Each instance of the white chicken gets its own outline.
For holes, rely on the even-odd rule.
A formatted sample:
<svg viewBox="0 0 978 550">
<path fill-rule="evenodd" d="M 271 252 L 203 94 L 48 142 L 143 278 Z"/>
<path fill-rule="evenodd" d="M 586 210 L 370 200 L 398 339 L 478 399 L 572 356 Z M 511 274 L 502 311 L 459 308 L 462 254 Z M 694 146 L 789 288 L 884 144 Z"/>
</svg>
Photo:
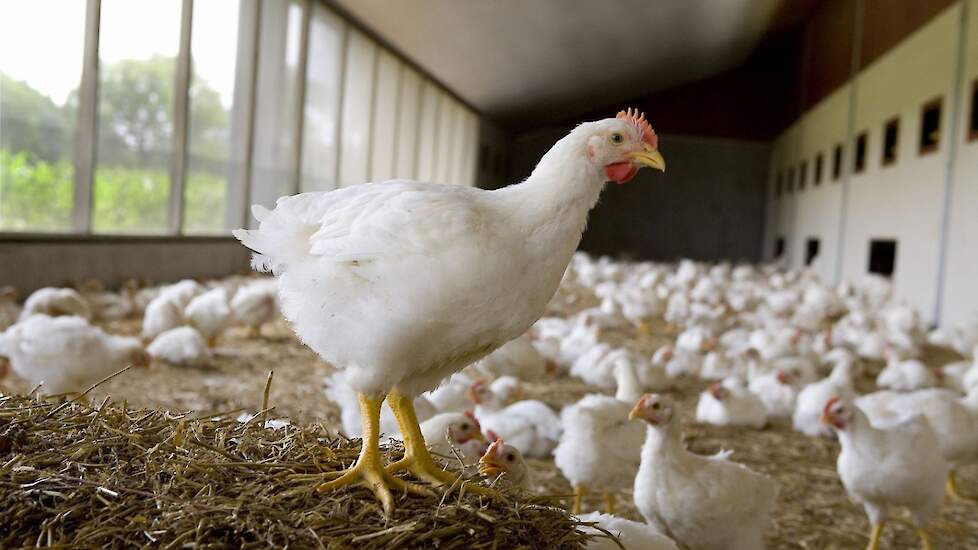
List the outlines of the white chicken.
<svg viewBox="0 0 978 550">
<path fill-rule="evenodd" d="M 563 429 L 563 436 L 554 451 L 554 462 L 574 488 L 575 496 L 573 514 L 581 513 L 583 499 L 590 488 L 603 491 L 608 513 L 614 513 L 614 495 L 632 484 L 639 465 L 639 456 L 644 431 L 640 424 L 628 421 L 629 405 L 608 396 L 591 394 L 562 410 L 560 416 Z"/>
<path fill-rule="evenodd" d="M 648 423 L 646 439 L 641 451 L 641 464 L 634 483 L 634 498 L 636 506 L 644 519 L 692 550 L 722 549 L 742 550 L 763 548 L 763 534 L 770 521 L 779 490 L 778 483 L 766 475 L 756 473 L 744 466 L 727 460 L 728 453 L 706 458 L 689 452 L 682 442 L 681 429 L 672 404 L 664 397 L 648 393 L 640 399 L 630 413 L 630 418 L 640 418 Z"/>
<path fill-rule="evenodd" d="M 144 340 L 150 341 L 163 332 L 183 325 L 185 320 L 183 314 L 183 308 L 176 300 L 164 295 L 159 295 L 147 305 L 143 318 L 141 334 Z"/>
<path fill-rule="evenodd" d="M 231 309 L 228 303 L 228 293 L 223 287 L 217 287 L 193 298 L 187 305 L 184 311 L 184 315 L 189 325 L 197 329 L 206 340 L 209 346 L 213 346 L 217 338 L 230 324 L 232 317 Z"/>
<path fill-rule="evenodd" d="M 874 427 L 861 409 L 832 397 L 824 406 L 823 421 L 837 432 L 841 447 L 837 463 L 838 474 L 851 499 L 863 507 L 872 527 L 868 550 L 877 550 L 890 506 L 902 506 L 908 509 L 925 549 L 931 549 L 925 528 L 940 511 L 944 494 L 944 484 L 949 472 L 948 464 L 942 455 L 937 436 L 926 418 L 918 415 L 884 428 Z"/>
<path fill-rule="evenodd" d="M 53 317 L 60 316 L 77 316 L 89 321 L 92 317 L 87 301 L 78 292 L 70 288 L 45 287 L 35 291 L 27 298 L 21 311 L 19 319 L 24 320 L 33 315 L 45 315 Z"/>
<path fill-rule="evenodd" d="M 811 437 L 821 436 L 826 437 L 833 435 L 832 430 L 821 422 L 821 417 L 825 403 L 833 396 L 839 397 L 847 402 L 851 402 L 856 396 L 852 377 L 855 362 L 855 358 L 851 356 L 846 356 L 835 365 L 830 375 L 822 380 L 807 385 L 799 392 L 792 420 L 794 429 Z"/>
<path fill-rule="evenodd" d="M 481 430 L 481 426 L 473 413 L 467 411 L 463 413 L 440 413 L 421 423 L 420 427 L 431 452 L 437 454 L 452 457 L 453 448 L 458 449 L 467 463 L 475 463 L 484 453 L 486 449 L 486 439 Z"/>
<path fill-rule="evenodd" d="M 584 526 L 580 528 L 582 532 L 596 536 L 586 542 L 585 550 L 620 550 L 623 546 L 625 550 L 680 550 L 675 542 L 650 524 L 630 520 L 613 515 L 596 512 L 579 515 L 578 520 L 585 523 L 593 523 L 597 526 L 617 537 L 617 541 L 609 539 L 603 532 L 594 527 Z"/>
<path fill-rule="evenodd" d="M 959 493 L 955 470 L 966 465 L 978 463 L 978 388 L 973 388 L 964 398 L 954 391 L 933 388 L 907 393 L 883 391 L 865 395 L 855 400 L 855 405 L 863 411 L 874 426 L 884 427 L 906 421 L 919 414 L 929 421 L 939 442 L 941 453 L 950 465 L 946 491 L 953 497 L 968 500 L 976 500 Z"/>
<path fill-rule="evenodd" d="M 911 359 L 901 360 L 897 354 L 891 350 L 886 350 L 887 365 L 880 372 L 876 379 L 877 386 L 898 391 L 908 391 L 939 386 L 939 378 L 935 372 L 918 359 Z"/>
<path fill-rule="evenodd" d="M 451 486 L 457 478 L 435 464 L 425 446 L 412 405 L 414 397 L 437 386 L 444 379 L 527 331 L 545 312 L 580 241 L 588 215 L 607 181 L 627 182 L 645 165 L 665 170 L 653 130 L 639 113 L 623 112 L 616 118 L 581 124 L 550 148 L 524 183 L 497 190 L 399 180 L 344 187 L 328 192 L 304 193 L 279 199 L 273 211 L 256 205 L 252 211 L 260 223 L 258 230 L 236 230 L 233 234 L 255 253 L 253 267 L 276 275 L 282 310 L 301 340 L 331 364 L 345 371 L 362 407 L 364 441 L 358 462 L 339 478 L 320 486 L 324 491 L 352 484 L 364 485 L 374 492 L 388 516 L 394 508 L 390 487 L 408 488 L 391 473 L 404 469 L 433 484 Z M 399 418 L 405 441 L 405 458 L 383 469 L 378 446 L 380 407 L 385 395 Z"/>
<path fill-rule="evenodd" d="M 275 283 L 273 279 L 261 279 L 244 285 L 237 290 L 231 300 L 230 305 L 235 319 L 248 327 L 248 336 L 252 338 L 260 336 L 262 326 L 274 319 L 278 312 Z"/>
<path fill-rule="evenodd" d="M 763 428 L 767 423 L 767 411 L 763 402 L 754 394 L 745 387 L 738 377 L 729 377 L 720 382 L 711 384 L 708 388 L 700 394 L 696 410 L 696 421 L 721 426 L 743 426 L 755 428 Z"/>
<path fill-rule="evenodd" d="M 206 365 L 211 360 L 211 354 L 206 341 L 200 333 L 192 327 L 182 326 L 165 331 L 157 336 L 146 349 L 153 358 L 172 364 L 191 367 L 200 367 Z"/>
<path fill-rule="evenodd" d="M 357 393 L 348 383 L 344 372 L 339 371 L 325 377 L 325 395 L 340 408 L 340 414 L 342 433 L 349 438 L 362 437 L 362 420 Z M 385 441 L 402 436 L 399 425 L 391 409 L 384 408 L 379 418 L 379 439 Z M 416 412 L 419 419 L 419 425 L 437 414 L 438 410 L 430 404 L 425 396 L 419 396 L 414 403 Z"/>
<path fill-rule="evenodd" d="M 0 355 L 6 356 L 14 373 L 31 385 L 42 384 L 39 391 L 46 394 L 56 394 L 85 391 L 93 384 L 129 365 L 142 368 L 149 364 L 149 357 L 138 339 L 107 334 L 100 328 L 89 324 L 85 319 L 75 316 L 63 316 L 53 317 L 42 314 L 32 315 L 10 327 L 0 335 Z"/>
<path fill-rule="evenodd" d="M 526 490 L 533 490 L 534 483 L 532 474 L 529 467 L 518 448 L 508 444 L 502 439 L 498 439 L 489 445 L 486 451 L 479 461 L 479 471 L 484 476 L 498 480 L 502 479 L 504 483 Z"/>
<path fill-rule="evenodd" d="M 492 439 L 500 438 L 508 440 L 526 456 L 533 458 L 541 458 L 548 457 L 559 442 L 562 430 L 560 419 L 544 402 L 536 400 L 524 400 L 505 406 L 500 397 L 494 393 L 488 385 L 476 383 L 472 387 L 469 396 L 475 407 L 474 412 L 484 431 Z"/>
<path fill-rule="evenodd" d="M 484 375 L 491 378 L 510 376 L 525 380 L 537 380 L 556 370 L 534 346 L 531 334 L 529 332 L 505 344 L 475 364 L 475 368 Z"/>
<path fill-rule="evenodd" d="M 769 417 L 778 418 L 786 418 L 791 417 L 795 409 L 798 392 L 794 376 L 785 371 L 779 369 L 759 375 L 750 381 L 749 388 L 751 392 L 757 395 L 766 408 Z"/>
</svg>

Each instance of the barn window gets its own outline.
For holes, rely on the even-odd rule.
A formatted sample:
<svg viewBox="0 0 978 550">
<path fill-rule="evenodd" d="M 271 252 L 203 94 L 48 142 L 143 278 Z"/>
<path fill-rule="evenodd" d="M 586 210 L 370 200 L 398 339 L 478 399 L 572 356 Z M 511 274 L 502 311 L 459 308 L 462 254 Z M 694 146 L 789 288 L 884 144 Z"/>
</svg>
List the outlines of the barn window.
<svg viewBox="0 0 978 550">
<path fill-rule="evenodd" d="M 814 184 L 817 188 L 822 182 L 824 156 L 821 152 L 816 155 L 814 169 Z"/>
<path fill-rule="evenodd" d="M 864 132 L 857 137 L 854 158 L 854 172 L 859 173 L 863 172 L 865 168 L 866 153 L 868 136 L 866 132 Z"/>
<path fill-rule="evenodd" d="M 842 170 L 842 163 L 843 147 L 841 143 L 835 146 L 833 154 L 833 162 L 832 175 L 833 181 L 837 181 L 840 179 Z"/>
<path fill-rule="evenodd" d="M 802 161 L 799 168 L 799 175 L 798 188 L 799 192 L 804 191 L 807 181 L 807 176 L 808 168 L 807 161 Z"/>
<path fill-rule="evenodd" d="M 818 257 L 820 249 L 820 239 L 816 238 L 808 238 L 806 244 L 806 248 L 805 265 L 810 266 L 814 260 Z"/>
<path fill-rule="evenodd" d="M 976 79 L 972 86 L 971 103 L 968 136 L 969 141 L 973 141 L 978 140 L 978 79 Z"/>
<path fill-rule="evenodd" d="M 941 120 L 942 98 L 938 98 L 929 102 L 923 106 L 921 116 L 919 147 L 920 154 L 927 154 L 935 151 L 939 148 L 941 129 Z"/>
<path fill-rule="evenodd" d="M 774 257 L 776 258 L 780 258 L 784 255 L 785 251 L 785 239 L 782 235 L 776 238 L 775 244 Z"/>
<path fill-rule="evenodd" d="M 894 240 L 879 240 L 875 239 L 870 241 L 869 260 L 868 272 L 876 274 L 891 277 L 894 272 L 897 247 L 897 242 Z"/>
<path fill-rule="evenodd" d="M 884 140 L 882 152 L 882 165 L 886 166 L 895 162 L 897 158 L 897 154 L 899 125 L 899 118 L 894 118 L 885 124 L 884 133 Z"/>
</svg>

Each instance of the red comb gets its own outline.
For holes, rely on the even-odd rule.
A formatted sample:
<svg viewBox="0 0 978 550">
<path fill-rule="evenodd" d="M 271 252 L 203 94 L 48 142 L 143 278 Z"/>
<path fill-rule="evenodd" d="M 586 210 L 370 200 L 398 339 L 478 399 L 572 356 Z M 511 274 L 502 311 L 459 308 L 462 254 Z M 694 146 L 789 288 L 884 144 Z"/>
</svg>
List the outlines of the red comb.
<svg viewBox="0 0 978 550">
<path fill-rule="evenodd" d="M 501 437 L 495 432 L 492 430 L 488 430 L 486 434 L 489 440 L 494 442 L 499 441 L 501 441 Z"/>
<path fill-rule="evenodd" d="M 617 118 L 634 125 L 637 130 L 642 137 L 643 141 L 654 149 L 657 149 L 657 136 L 645 117 L 644 113 L 639 112 L 637 109 L 628 108 L 627 110 L 621 111 L 617 114 Z"/>
<path fill-rule="evenodd" d="M 475 424 L 476 428 L 481 428 L 481 426 L 478 420 L 474 414 L 471 410 L 466 410 L 463 414 L 467 417 Z"/>
<path fill-rule="evenodd" d="M 823 414 L 828 415 L 830 408 L 836 403 L 840 401 L 840 398 L 837 396 L 832 396 L 826 403 L 823 410 Z"/>
<path fill-rule="evenodd" d="M 488 455 L 498 455 L 501 449 L 505 442 L 501 439 L 497 439 L 492 443 L 489 446 L 486 453 Z"/>
</svg>

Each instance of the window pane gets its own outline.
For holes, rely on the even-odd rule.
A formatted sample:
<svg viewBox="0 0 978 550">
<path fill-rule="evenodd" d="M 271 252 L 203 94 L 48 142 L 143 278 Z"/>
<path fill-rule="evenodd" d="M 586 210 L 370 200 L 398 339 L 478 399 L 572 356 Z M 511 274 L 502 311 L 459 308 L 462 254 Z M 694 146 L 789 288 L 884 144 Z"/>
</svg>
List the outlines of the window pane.
<svg viewBox="0 0 978 550">
<path fill-rule="evenodd" d="M 337 125 L 339 114 L 341 75 L 345 24 L 340 18 L 317 3 L 313 9 L 309 33 L 309 56 L 307 65 L 306 98 L 304 117 L 301 191 L 329 190 L 336 187 L 337 169 Z"/>
<path fill-rule="evenodd" d="M 392 55 L 385 51 L 381 51 L 378 57 L 377 70 L 377 78 L 374 105 L 371 153 L 371 166 L 370 181 L 382 181 L 390 179 L 394 176 L 394 156 L 395 138 L 398 98 L 398 86 L 400 67 L 400 62 Z"/>
<path fill-rule="evenodd" d="M 369 38 L 357 31 L 351 31 L 347 48 L 346 66 L 344 84 L 343 107 L 341 129 L 340 186 L 364 183 L 368 180 L 369 139 L 374 69 L 377 47 Z"/>
<path fill-rule="evenodd" d="M 71 229 L 73 196 L 73 135 L 75 130 L 77 93 L 81 73 L 86 9 L 85 3 L 44 0 L 7 0 L 0 11 L 0 158 L 0 231 L 66 231 Z"/>
<path fill-rule="evenodd" d="M 400 92 L 398 113 L 395 167 L 395 177 L 413 179 L 417 177 L 417 156 L 419 111 L 421 92 L 421 79 L 418 73 L 408 67 L 403 67 L 401 73 Z"/>
<path fill-rule="evenodd" d="M 456 109 L 454 99 L 444 92 L 440 94 L 438 113 L 437 151 L 435 156 L 436 168 L 436 174 L 435 181 L 443 183 L 458 183 L 453 180 L 451 169 L 453 156 L 455 152 L 455 142 L 454 125 Z"/>
<path fill-rule="evenodd" d="M 210 0 L 194 3 L 191 44 L 192 66 L 193 70 L 190 88 L 190 115 L 188 131 L 188 167 L 185 183 L 183 232 L 190 234 L 212 234 L 225 232 L 226 200 L 230 171 L 230 133 L 232 105 L 235 91 L 238 20 L 240 0 Z"/>
<path fill-rule="evenodd" d="M 439 100 L 439 91 L 433 83 L 426 81 L 422 85 L 421 107 L 420 113 L 418 143 L 417 178 L 421 181 L 434 181 L 436 176 L 434 163 L 435 159 L 437 138 L 437 115 Z"/>
<path fill-rule="evenodd" d="M 179 43 L 182 1 L 177 0 L 102 0 L 99 45 L 99 80 L 98 159 L 93 190 L 93 230 L 99 232 L 162 232 L 166 230 L 170 186 L 169 169 L 171 164 L 175 66 Z"/>
<path fill-rule="evenodd" d="M 254 150 L 251 186 L 251 202 L 271 207 L 279 197 L 292 193 L 295 179 L 296 131 L 298 103 L 299 49 L 301 45 L 302 7 L 296 2 L 263 2 L 259 51 L 255 121 Z M 249 223 L 256 224 L 251 218 Z"/>
</svg>

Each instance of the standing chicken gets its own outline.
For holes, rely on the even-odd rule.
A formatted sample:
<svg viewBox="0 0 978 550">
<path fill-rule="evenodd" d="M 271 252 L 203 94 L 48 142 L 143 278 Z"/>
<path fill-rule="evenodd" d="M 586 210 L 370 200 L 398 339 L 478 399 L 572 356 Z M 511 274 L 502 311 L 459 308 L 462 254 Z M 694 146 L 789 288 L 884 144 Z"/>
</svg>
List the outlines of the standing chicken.
<svg viewBox="0 0 978 550">
<path fill-rule="evenodd" d="M 837 461 L 837 472 L 851 499 L 863 506 L 872 526 L 868 550 L 877 550 L 889 506 L 903 506 L 909 510 L 925 550 L 931 549 L 925 527 L 940 512 L 944 495 L 944 484 L 949 472 L 949 466 L 942 455 L 937 437 L 927 418 L 917 415 L 884 428 L 873 427 L 862 410 L 833 396 L 825 403 L 822 421 L 836 430 L 842 448 Z"/>
<path fill-rule="evenodd" d="M 260 223 L 258 230 L 236 230 L 233 234 L 255 253 L 253 267 L 277 276 L 282 310 L 299 337 L 325 360 L 345 371 L 352 387 L 359 393 L 364 435 L 359 461 L 337 479 L 319 486 L 327 491 L 358 482 L 371 488 L 389 516 L 393 509 L 391 486 L 426 495 L 427 490 L 394 477 L 393 472 L 407 470 L 430 483 L 451 485 L 457 477 L 443 470 L 431 459 L 413 411 L 412 398 L 439 385 L 445 378 L 527 331 L 546 311 L 582 235 L 588 215 L 607 181 L 628 182 L 642 166 L 664 169 L 655 134 L 643 116 L 629 110 L 616 118 L 581 124 L 553 146 L 524 183 L 495 190 L 397 180 L 279 198 L 274 211 L 256 205 L 252 211 Z M 405 441 L 405 458 L 384 468 L 380 461 L 377 424 L 384 396 L 397 415 Z"/>
</svg>

